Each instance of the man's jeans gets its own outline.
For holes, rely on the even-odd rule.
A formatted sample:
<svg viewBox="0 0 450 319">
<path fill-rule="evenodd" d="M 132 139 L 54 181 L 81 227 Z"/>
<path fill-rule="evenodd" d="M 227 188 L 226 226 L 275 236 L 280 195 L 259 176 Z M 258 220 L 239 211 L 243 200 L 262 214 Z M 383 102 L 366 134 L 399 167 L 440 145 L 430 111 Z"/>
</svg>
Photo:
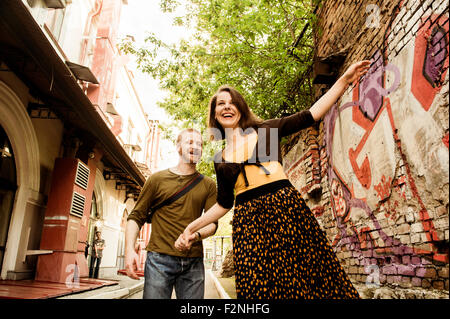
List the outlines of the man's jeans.
<svg viewBox="0 0 450 319">
<path fill-rule="evenodd" d="M 147 255 L 145 266 L 145 280 L 143 296 L 144 299 L 170 299 L 174 287 L 177 299 L 204 299 L 204 279 L 205 275 L 203 261 L 203 257 L 179 257 L 167 255 L 149 251 Z"/>
</svg>

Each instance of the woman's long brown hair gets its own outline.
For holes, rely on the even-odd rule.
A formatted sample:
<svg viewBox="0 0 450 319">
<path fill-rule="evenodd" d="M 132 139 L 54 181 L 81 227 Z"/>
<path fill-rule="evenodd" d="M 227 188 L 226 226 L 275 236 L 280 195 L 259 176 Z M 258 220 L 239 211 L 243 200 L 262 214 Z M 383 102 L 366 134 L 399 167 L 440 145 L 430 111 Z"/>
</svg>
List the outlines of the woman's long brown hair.
<svg viewBox="0 0 450 319">
<path fill-rule="evenodd" d="M 263 122 L 263 120 L 257 117 L 251 110 L 246 102 L 244 98 L 236 89 L 231 86 L 227 85 L 223 85 L 218 88 L 215 94 L 211 98 L 209 103 L 208 126 L 209 129 L 214 128 L 220 130 L 221 134 L 221 137 L 219 137 L 215 134 L 210 133 L 211 140 L 221 140 L 225 138 L 225 133 L 224 129 L 219 122 L 215 119 L 215 112 L 218 94 L 224 91 L 228 92 L 231 96 L 233 102 L 236 107 L 239 111 L 241 115 L 239 122 L 239 127 L 245 131 L 246 129 L 251 127 L 256 128 L 257 125 Z"/>
</svg>

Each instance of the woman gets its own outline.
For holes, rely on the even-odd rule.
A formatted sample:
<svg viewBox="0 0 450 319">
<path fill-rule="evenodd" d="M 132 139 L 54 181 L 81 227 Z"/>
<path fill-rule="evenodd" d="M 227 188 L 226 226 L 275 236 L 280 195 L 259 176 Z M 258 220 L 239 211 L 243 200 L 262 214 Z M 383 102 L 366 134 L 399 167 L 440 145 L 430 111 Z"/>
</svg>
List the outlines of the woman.
<svg viewBox="0 0 450 319">
<path fill-rule="evenodd" d="M 323 117 L 350 84 L 367 72 L 371 61 L 362 61 L 352 65 L 322 97 L 309 109 L 284 118 L 262 121 L 251 112 L 244 99 L 236 90 L 228 86 L 222 86 L 210 101 L 209 112 L 209 127 L 220 133 L 214 136 L 225 135 L 226 148 L 215 156 L 215 165 L 218 187 L 217 203 L 202 216 L 189 224 L 175 245 L 179 250 L 189 248 L 189 242 L 195 239 L 197 230 L 221 217 L 234 206 L 233 227 L 233 242 L 237 298 L 254 299 L 295 298 L 359 298 L 358 294 L 345 273 L 318 223 L 298 191 L 291 185 L 282 168 L 279 141 L 281 137 L 292 134 L 312 125 L 318 120 Z"/>
</svg>

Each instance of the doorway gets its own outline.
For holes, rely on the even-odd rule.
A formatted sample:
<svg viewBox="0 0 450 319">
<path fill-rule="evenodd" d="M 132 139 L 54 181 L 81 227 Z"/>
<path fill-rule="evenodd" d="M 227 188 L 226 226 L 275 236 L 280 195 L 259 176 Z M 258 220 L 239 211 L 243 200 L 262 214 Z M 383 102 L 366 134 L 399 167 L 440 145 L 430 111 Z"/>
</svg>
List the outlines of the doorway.
<svg viewBox="0 0 450 319">
<path fill-rule="evenodd" d="M 98 224 L 99 216 L 97 206 L 97 202 L 94 190 L 92 197 L 91 211 L 90 214 L 89 223 L 88 236 L 87 240 L 89 245 L 87 257 L 88 263 L 88 268 L 92 267 L 91 266 L 93 253 L 93 244 L 95 237 L 95 233 L 98 229 L 97 224 Z"/>
<path fill-rule="evenodd" d="M 15 194 L 17 187 L 17 181 L 16 168 L 14 156 L 10 141 L 5 131 L 1 125 L 0 127 L 0 273 L 2 267 L 10 223 Z"/>
</svg>

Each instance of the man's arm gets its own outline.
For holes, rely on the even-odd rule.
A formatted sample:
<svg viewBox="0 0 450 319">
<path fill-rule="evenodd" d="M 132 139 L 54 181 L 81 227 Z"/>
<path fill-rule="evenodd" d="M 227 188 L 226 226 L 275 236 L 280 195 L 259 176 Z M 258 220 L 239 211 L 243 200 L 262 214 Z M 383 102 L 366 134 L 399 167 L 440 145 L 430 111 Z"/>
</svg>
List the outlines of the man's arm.
<svg viewBox="0 0 450 319">
<path fill-rule="evenodd" d="M 125 234 L 125 263 L 126 273 L 130 278 L 135 279 L 139 279 L 135 272 L 135 271 L 139 270 L 139 257 L 135 250 L 135 245 L 140 229 L 139 225 L 132 219 L 127 222 Z"/>
<path fill-rule="evenodd" d="M 135 249 L 135 244 L 139 234 L 140 228 L 145 224 L 150 206 L 153 201 L 154 187 L 154 181 L 153 176 L 150 176 L 145 183 L 143 188 L 133 209 L 127 218 L 127 222 L 125 234 L 125 262 L 126 272 L 129 277 L 135 279 L 139 279 L 139 278 L 134 271 L 139 270 L 139 257 Z"/>
</svg>

